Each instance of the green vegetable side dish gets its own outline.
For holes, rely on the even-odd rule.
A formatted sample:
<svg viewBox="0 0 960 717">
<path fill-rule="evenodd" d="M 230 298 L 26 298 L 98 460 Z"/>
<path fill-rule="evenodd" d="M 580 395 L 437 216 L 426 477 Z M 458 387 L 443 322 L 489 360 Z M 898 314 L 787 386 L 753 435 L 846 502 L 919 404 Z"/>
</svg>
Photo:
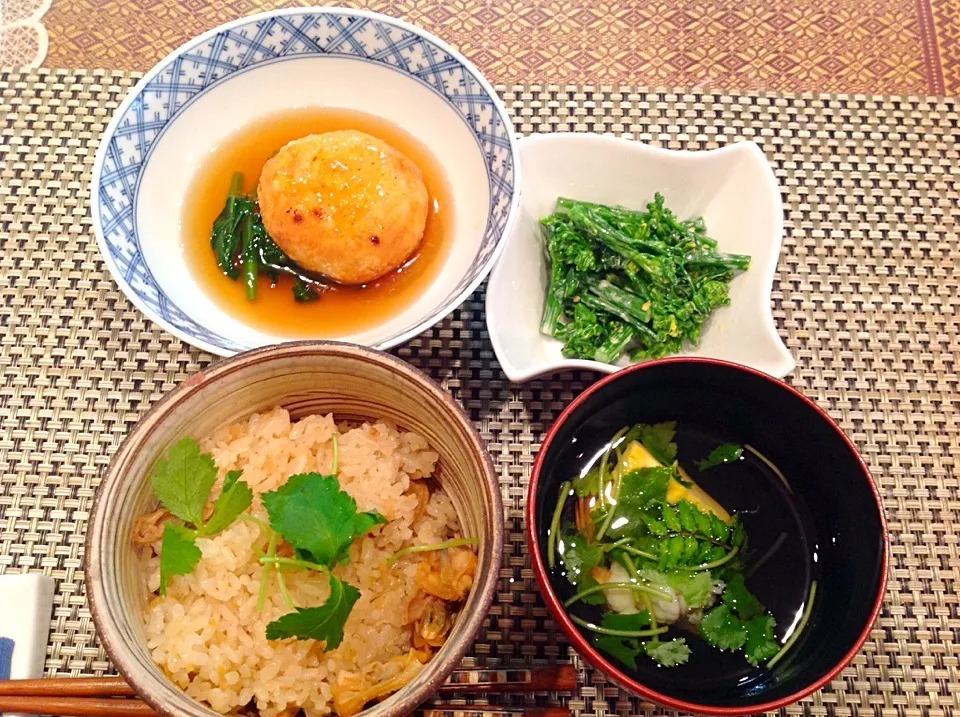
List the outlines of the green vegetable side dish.
<svg viewBox="0 0 960 717">
<path fill-rule="evenodd" d="M 210 512 L 206 502 L 219 474 L 211 454 L 201 453 L 199 443 L 188 436 L 177 441 L 157 464 L 150 484 L 163 507 L 175 517 L 164 522 L 160 551 L 160 594 L 165 596 L 171 577 L 193 573 L 202 556 L 196 539 L 212 536 L 228 527 L 236 520 L 246 520 L 257 525 L 266 548 L 258 562 L 262 565 L 257 606 L 262 610 L 272 578 L 291 611 L 266 626 L 266 639 L 294 638 L 323 640 L 327 650 L 336 648 L 343 640 L 343 627 L 361 591 L 333 575 L 332 568 L 349 560 L 349 548 L 356 539 L 388 520 L 376 511 L 358 512 L 355 500 L 339 486 L 337 474 L 337 435 L 333 434 L 334 456 L 330 475 L 307 473 L 290 476 L 282 486 L 259 496 L 270 520 L 265 522 L 248 513 L 254 493 L 239 471 L 228 471 Z M 305 607 L 294 604 L 286 588 L 284 570 L 309 570 L 326 575 L 331 592 L 322 605 Z M 474 538 L 457 538 L 437 544 L 409 546 L 392 556 L 388 564 L 408 553 L 424 552 L 477 543 Z M 277 555 L 281 539 L 293 548 L 293 558 Z"/>
<path fill-rule="evenodd" d="M 658 193 L 643 212 L 559 197 L 555 213 L 541 218 L 550 270 L 540 331 L 563 342 L 563 356 L 614 363 L 626 352 L 633 359 L 661 357 L 679 351 L 685 340 L 696 345 L 704 322 L 715 308 L 729 303 L 728 285 L 737 272 L 748 269 L 751 257 L 717 252 L 717 242 L 708 236 L 702 218 L 681 221 L 664 204 L 664 197 Z"/>
<path fill-rule="evenodd" d="M 812 582 L 804 614 L 782 645 L 775 638 L 776 619 L 750 591 L 742 560 L 748 549 L 748 537 L 739 515 L 732 515 L 690 478 L 678 461 L 674 422 L 626 427 L 612 437 L 599 458 L 580 475 L 561 485 L 559 499 L 552 513 L 546 548 L 548 567 L 558 567 L 575 592 L 563 604 L 568 611 L 580 604 L 601 607 L 599 624 L 569 611 L 571 620 L 592 633 L 594 646 L 635 670 L 640 659 L 649 659 L 664 668 L 686 664 L 692 652 L 688 639 L 699 639 L 721 651 L 740 651 L 750 665 L 773 667 L 793 645 L 809 619 L 817 584 Z M 740 458 L 742 447 L 725 443 L 700 462 L 700 470 L 713 469 Z M 572 514 L 565 508 L 571 499 L 574 503 Z"/>
<path fill-rule="evenodd" d="M 306 275 L 280 248 L 269 236 L 262 222 L 256 200 L 242 193 L 243 175 L 236 171 L 232 177 L 224 207 L 213 223 L 211 234 L 211 246 L 221 273 L 234 280 L 242 278 L 247 299 L 251 301 L 256 299 L 258 287 L 258 277 L 262 273 L 275 283 L 280 273 L 288 273 L 294 276 L 293 295 L 297 302 L 308 302 L 318 299 L 323 289 L 322 283 Z"/>
</svg>

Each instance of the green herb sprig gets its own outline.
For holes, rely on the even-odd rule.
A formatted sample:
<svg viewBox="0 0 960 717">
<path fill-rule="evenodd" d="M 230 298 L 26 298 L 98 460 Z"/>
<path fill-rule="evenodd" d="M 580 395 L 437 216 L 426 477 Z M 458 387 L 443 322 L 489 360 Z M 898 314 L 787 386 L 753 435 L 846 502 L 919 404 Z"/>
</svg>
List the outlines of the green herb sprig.
<svg viewBox="0 0 960 717">
<path fill-rule="evenodd" d="M 183 438 L 171 447 L 164 459 L 158 462 L 150 482 L 162 505 L 182 522 L 166 521 L 161 543 L 160 564 L 160 593 L 165 595 L 171 576 L 191 574 L 202 557 L 195 539 L 215 535 L 240 518 L 256 524 L 267 542 L 267 551 L 259 560 L 262 565 L 258 609 L 263 609 L 270 576 L 275 574 L 279 591 L 292 611 L 269 623 L 266 630 L 267 639 L 297 638 L 323 640 L 327 649 L 334 649 L 343 641 L 343 626 L 360 594 L 358 589 L 333 575 L 332 568 L 349 560 L 349 548 L 355 540 L 378 524 L 387 523 L 386 518 L 376 511 L 358 512 L 354 499 L 340 488 L 337 478 L 338 444 L 334 434 L 334 456 L 331 474 L 306 473 L 292 476 L 276 490 L 261 494 L 261 500 L 268 514 L 269 524 L 245 512 L 252 504 L 253 490 L 240 478 L 241 470 L 227 473 L 208 520 L 202 520 L 206 502 L 218 474 L 212 455 L 200 452 L 199 444 L 192 438 Z M 296 606 L 285 583 L 284 570 L 312 570 L 327 575 L 331 593 L 322 605 L 310 607 Z M 276 555 L 281 538 L 294 548 L 295 558 L 286 558 Z"/>
<path fill-rule="evenodd" d="M 210 491 L 216 481 L 217 469 L 211 455 L 200 453 L 199 444 L 192 438 L 186 437 L 181 439 L 170 448 L 165 459 L 158 462 L 151 478 L 151 484 L 162 505 L 183 523 L 165 521 L 161 543 L 160 566 L 160 593 L 165 595 L 171 576 L 192 573 L 202 554 L 196 543 L 196 538 L 210 536 L 223 530 L 239 515 L 248 508 L 252 501 L 252 491 L 245 481 L 239 480 L 241 472 L 235 471 L 227 474 L 209 520 L 203 521 L 203 515 Z"/>
<path fill-rule="evenodd" d="M 739 460 L 743 454 L 743 447 L 738 444 L 732 443 L 726 443 L 714 448 L 706 458 L 697 462 L 697 466 L 700 471 L 704 471 L 710 468 Z"/>
</svg>

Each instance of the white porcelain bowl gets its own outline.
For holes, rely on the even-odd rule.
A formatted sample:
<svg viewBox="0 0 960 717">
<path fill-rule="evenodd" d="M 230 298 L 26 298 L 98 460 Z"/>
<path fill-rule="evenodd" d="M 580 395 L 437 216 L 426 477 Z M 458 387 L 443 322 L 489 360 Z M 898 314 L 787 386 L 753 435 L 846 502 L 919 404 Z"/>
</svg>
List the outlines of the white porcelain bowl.
<svg viewBox="0 0 960 717">
<path fill-rule="evenodd" d="M 332 338 L 380 348 L 391 347 L 419 333 L 453 310 L 485 277 L 501 249 L 519 197 L 513 125 L 495 92 L 473 65 L 439 39 L 410 24 L 370 12 L 333 8 L 296 8 L 258 14 L 223 25 L 192 40 L 161 61 L 130 91 L 106 131 L 96 158 L 91 189 L 94 226 L 103 258 L 122 289 L 144 313 L 181 339 L 221 356 L 289 339 L 248 326 L 219 307 L 193 279 L 182 248 L 181 213 L 198 163 L 238 128 L 285 109 L 324 106 L 366 112 L 393 123 L 425 144 L 443 167 L 454 199 L 454 235 L 446 258 L 430 287 L 399 313 L 370 329 Z"/>
<path fill-rule="evenodd" d="M 641 209 L 660 191 L 667 205 L 682 219 L 701 215 L 722 252 L 751 255 L 751 268 L 732 279 L 729 305 L 717 309 L 705 324 L 698 346 L 687 345 L 682 354 L 722 359 L 755 368 L 780 378 L 792 371 L 795 361 L 777 334 L 769 298 L 782 240 L 782 204 L 775 176 L 758 146 L 750 141 L 701 152 L 665 150 L 617 137 L 574 133 L 533 135 L 519 141 L 520 169 L 523 179 L 520 209 L 508 237 L 506 247 L 489 280 L 486 301 L 487 327 L 500 366 L 511 381 L 523 381 L 554 371 L 579 368 L 611 373 L 631 362 L 626 358 L 618 365 L 562 357 L 561 342 L 538 331 L 549 274 L 539 219 L 553 211 L 558 196 Z"/>
</svg>

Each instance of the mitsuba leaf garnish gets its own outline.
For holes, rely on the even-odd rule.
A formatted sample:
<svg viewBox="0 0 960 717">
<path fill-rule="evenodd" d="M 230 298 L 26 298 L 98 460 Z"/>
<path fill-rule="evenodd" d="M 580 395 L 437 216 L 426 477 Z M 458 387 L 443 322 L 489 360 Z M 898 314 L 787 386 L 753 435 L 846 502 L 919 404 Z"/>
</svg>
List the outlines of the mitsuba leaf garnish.
<svg viewBox="0 0 960 717">
<path fill-rule="evenodd" d="M 291 476 L 285 484 L 276 490 L 261 494 L 261 500 L 268 513 L 271 527 L 311 562 L 330 567 L 346 559 L 348 549 L 355 539 L 379 523 L 387 523 L 386 518 L 374 510 L 359 514 L 353 497 L 341 490 L 336 476 L 308 473 Z"/>
<path fill-rule="evenodd" d="M 640 426 L 640 441 L 649 452 L 661 463 L 668 466 L 676 461 L 677 447 L 674 441 L 676 425 L 676 421 L 671 421 L 648 425 L 644 424 Z"/>
<path fill-rule="evenodd" d="M 239 479 L 243 475 L 243 470 L 231 470 L 226 473 L 223 484 L 221 488 L 221 494 L 226 493 Z"/>
<path fill-rule="evenodd" d="M 200 446 L 194 438 L 184 437 L 174 444 L 157 464 L 150 482 L 163 507 L 186 524 L 180 524 L 169 520 L 165 522 L 160 554 L 160 594 L 165 594 L 171 577 L 191 573 L 202 555 L 195 542 L 197 537 L 213 535 L 229 526 L 252 502 L 252 492 L 246 482 L 239 480 L 242 471 L 231 471 L 225 476 L 222 490 L 214 504 L 210 520 L 203 522 L 203 514 L 211 488 L 216 481 L 217 468 L 211 455 L 200 452 Z"/>
<path fill-rule="evenodd" d="M 722 650 L 736 650 L 743 646 L 746 639 L 746 631 L 742 622 L 737 618 L 726 604 L 721 604 L 704 614 L 700 626 L 700 633 L 708 643 Z"/>
<path fill-rule="evenodd" d="M 635 535 L 639 532 L 647 532 L 645 516 L 649 507 L 665 500 L 667 487 L 670 477 L 670 469 L 663 467 L 649 467 L 626 472 L 621 478 L 620 489 L 616 510 L 607 535 L 613 538 L 619 538 L 625 535 Z"/>
<path fill-rule="evenodd" d="M 746 588 L 742 574 L 737 573 L 728 580 L 722 596 L 723 602 L 736 612 L 740 620 L 748 620 L 763 613 L 766 609 L 753 594 Z"/>
<path fill-rule="evenodd" d="M 203 511 L 211 488 L 216 481 L 217 469 L 211 454 L 201 454 L 199 444 L 193 438 L 183 437 L 168 450 L 165 458 L 158 462 L 151 480 L 152 487 L 163 506 L 175 516 L 187 523 L 197 526 L 202 523 Z"/>
<path fill-rule="evenodd" d="M 746 638 L 743 648 L 746 659 L 753 665 L 757 666 L 773 657 L 779 652 L 780 646 L 774 639 L 774 629 L 776 625 L 775 619 L 770 614 L 761 614 L 745 622 L 744 627 L 746 634 Z"/>
<path fill-rule="evenodd" d="M 693 481 L 688 480 L 681 471 L 679 464 L 675 462 L 670 467 L 673 479 L 682 486 L 688 488 L 694 485 Z"/>
<path fill-rule="evenodd" d="M 651 622 L 651 617 L 649 611 L 643 610 L 636 613 L 628 614 L 624 614 L 613 612 L 608 612 L 604 613 L 601 619 L 601 626 L 609 629 L 625 631 L 640 631 L 650 626 Z"/>
<path fill-rule="evenodd" d="M 713 597 L 712 589 L 713 581 L 709 572 L 669 571 L 661 572 L 650 569 L 642 569 L 638 572 L 641 578 L 653 584 L 667 586 L 681 595 L 688 607 L 693 608 L 703 607 L 712 601 Z"/>
<path fill-rule="evenodd" d="M 644 646 L 639 639 L 632 637 L 598 634 L 593 637 L 593 641 L 596 646 L 619 660 L 632 669 L 636 668 L 636 657 L 644 651 Z M 604 629 L 633 632 L 645 630 L 650 627 L 651 623 L 650 613 L 646 610 L 631 614 L 621 614 L 613 612 L 605 612 L 601 619 L 601 625 Z"/>
<path fill-rule="evenodd" d="M 578 585 L 584 580 L 591 577 L 590 571 L 602 562 L 605 552 L 603 546 L 599 544 L 589 544 L 584 537 L 577 533 L 565 537 L 563 541 L 564 547 L 563 560 L 566 571 L 566 577 L 573 585 Z"/>
<path fill-rule="evenodd" d="M 322 606 L 304 608 L 298 607 L 295 611 L 284 615 L 268 624 L 265 637 L 269 640 L 293 637 L 300 639 L 312 639 L 325 641 L 325 650 L 333 650 L 343 641 L 343 627 L 354 605 L 360 596 L 360 591 L 353 586 L 329 574 L 330 586 L 330 594 Z"/>
<path fill-rule="evenodd" d="M 743 455 L 743 448 L 739 444 L 727 443 L 718 446 L 711 451 L 707 458 L 697 462 L 698 470 L 704 471 L 712 467 L 736 461 Z"/>
<path fill-rule="evenodd" d="M 691 653 L 690 647 L 688 647 L 684 638 L 677 638 L 667 641 L 651 640 L 643 643 L 643 648 L 646 654 L 663 667 L 673 667 L 687 662 Z"/>
<path fill-rule="evenodd" d="M 201 552 L 195 543 L 196 532 L 171 521 L 167 521 L 164 525 L 164 529 L 161 544 L 160 583 L 159 592 L 165 595 L 170 578 L 174 575 L 185 575 L 191 573 L 195 568 L 201 556 Z"/>
<path fill-rule="evenodd" d="M 237 480 L 243 471 L 231 471 L 226 476 L 223 489 L 214 504 L 214 509 L 209 519 L 200 531 L 200 535 L 208 535 L 216 533 L 226 528 L 251 505 L 253 496 L 252 490 L 246 482 Z"/>
<path fill-rule="evenodd" d="M 267 625 L 266 639 L 297 638 L 323 640 L 327 650 L 336 648 L 343 639 L 343 626 L 360 594 L 359 589 L 333 576 L 331 569 L 337 564 L 346 562 L 353 542 L 376 525 L 388 522 L 378 511 L 358 512 L 355 500 L 341 488 L 336 476 L 308 473 L 291 476 L 284 485 L 273 491 L 261 494 L 261 500 L 268 514 L 271 529 L 291 545 L 301 566 L 326 573 L 330 582 L 330 595 L 323 605 L 316 607 L 299 607 L 287 601 L 294 610 Z"/>
<path fill-rule="evenodd" d="M 573 478 L 572 483 L 575 492 L 578 497 L 586 497 L 592 495 L 598 495 L 600 491 L 599 480 L 599 467 L 596 466 L 584 474 Z"/>
<path fill-rule="evenodd" d="M 631 669 L 636 669 L 637 665 L 636 661 L 636 657 L 642 649 L 639 640 L 608 635 L 596 634 L 592 638 L 594 645 L 601 650 L 609 654 L 619 660 Z"/>
</svg>

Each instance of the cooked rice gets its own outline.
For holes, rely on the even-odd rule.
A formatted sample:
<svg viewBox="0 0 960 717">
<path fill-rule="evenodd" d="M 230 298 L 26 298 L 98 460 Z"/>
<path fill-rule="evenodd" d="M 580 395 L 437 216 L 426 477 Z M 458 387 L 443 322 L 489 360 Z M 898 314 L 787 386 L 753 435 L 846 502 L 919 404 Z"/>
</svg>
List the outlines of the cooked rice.
<svg viewBox="0 0 960 717">
<path fill-rule="evenodd" d="M 213 455 L 221 475 L 211 494 L 215 495 L 227 470 L 240 469 L 255 493 L 252 515 L 267 520 L 257 494 L 280 487 L 292 474 L 314 471 L 328 474 L 332 463 L 332 433 L 339 431 L 339 478 L 341 487 L 357 501 L 359 511 L 378 509 L 389 521 L 376 535 L 359 538 L 350 549 L 350 563 L 336 568 L 333 573 L 362 591 L 345 625 L 343 643 L 326 654 L 317 640 L 266 640 L 265 625 L 288 611 L 272 577 L 263 611 L 256 611 L 261 569 L 256 551 L 263 544 L 256 524 L 238 520 L 217 536 L 197 540 L 203 555 L 194 573 L 172 578 L 166 596 L 159 596 L 159 541 L 141 552 L 151 596 L 145 610 L 146 632 L 152 658 L 182 690 L 224 714 L 253 703 L 264 716 L 295 714 L 300 707 L 308 717 L 332 712 L 331 682 L 343 671 L 358 671 L 373 663 L 405 654 L 411 649 L 411 628 L 405 625 L 408 605 L 418 591 L 415 582 L 417 560 L 401 560 L 385 569 L 385 560 L 403 546 L 444 541 L 461 533 L 451 500 L 439 490 L 432 492 L 425 513 L 415 521 L 418 503 L 410 482 L 431 475 L 438 457 L 420 436 L 380 422 L 353 427 L 336 426 L 332 415 L 312 415 L 294 423 L 285 409 L 278 408 L 223 428 L 201 442 L 202 449 Z M 284 573 L 291 596 L 299 606 L 320 605 L 329 594 L 326 579 L 311 571 L 289 571 Z"/>
</svg>

